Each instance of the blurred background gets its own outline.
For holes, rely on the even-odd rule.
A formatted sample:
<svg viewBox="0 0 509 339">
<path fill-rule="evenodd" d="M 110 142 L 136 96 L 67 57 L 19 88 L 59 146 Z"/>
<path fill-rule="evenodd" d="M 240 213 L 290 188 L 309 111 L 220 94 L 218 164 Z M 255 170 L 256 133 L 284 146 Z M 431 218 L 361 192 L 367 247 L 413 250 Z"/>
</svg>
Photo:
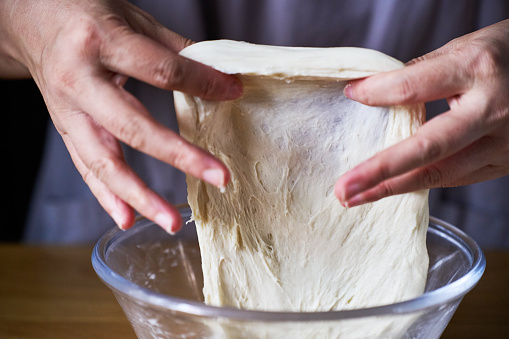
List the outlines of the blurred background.
<svg viewBox="0 0 509 339">
<path fill-rule="evenodd" d="M 1 111 L 3 122 L 1 137 L 1 148 L 2 158 L 1 175 L 3 179 L 4 203 L 0 204 L 2 217 L 0 237 L 0 242 L 17 242 L 21 240 L 27 212 L 33 188 L 40 163 L 46 132 L 49 115 L 43 99 L 33 79 L 13 80 L 1 80 L 0 82 L 0 98 L 2 105 Z"/>
</svg>

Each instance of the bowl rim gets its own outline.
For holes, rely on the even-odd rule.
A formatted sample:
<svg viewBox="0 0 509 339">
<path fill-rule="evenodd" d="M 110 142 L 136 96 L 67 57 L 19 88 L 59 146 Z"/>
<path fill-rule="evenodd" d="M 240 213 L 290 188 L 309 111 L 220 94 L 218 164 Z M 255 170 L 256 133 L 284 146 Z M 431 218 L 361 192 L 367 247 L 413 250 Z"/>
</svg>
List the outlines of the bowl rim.
<svg viewBox="0 0 509 339">
<path fill-rule="evenodd" d="M 220 307 L 207 305 L 202 302 L 164 295 L 140 286 L 124 278 L 107 266 L 105 254 L 110 245 L 124 232 L 116 227 L 112 228 L 101 237 L 93 249 L 92 258 L 92 265 L 99 277 L 113 292 L 128 296 L 141 305 L 147 305 L 168 311 L 187 314 L 198 317 L 232 319 L 238 321 L 289 322 L 331 321 L 377 316 L 402 315 L 424 311 L 450 302 L 454 300 L 459 300 L 475 286 L 483 275 L 486 264 L 485 256 L 477 243 L 465 233 L 452 225 L 430 215 L 428 232 L 441 233 L 468 251 L 473 257 L 470 270 L 462 277 L 450 284 L 412 299 L 392 304 L 359 309 L 317 312 L 292 312 L 266 311 L 239 309 L 230 307 Z M 150 222 L 141 227 L 135 226 L 128 231 L 137 232 L 155 223 Z"/>
</svg>

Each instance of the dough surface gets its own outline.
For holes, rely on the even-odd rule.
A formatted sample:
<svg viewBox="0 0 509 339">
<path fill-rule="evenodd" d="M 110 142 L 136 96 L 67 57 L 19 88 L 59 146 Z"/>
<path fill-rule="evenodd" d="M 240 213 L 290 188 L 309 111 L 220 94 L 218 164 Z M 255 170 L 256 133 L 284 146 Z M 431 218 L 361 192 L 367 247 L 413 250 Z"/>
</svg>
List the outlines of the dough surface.
<svg viewBox="0 0 509 339">
<path fill-rule="evenodd" d="M 322 311 L 359 308 L 392 303 L 413 298 L 423 292 L 427 276 L 428 260 L 425 240 L 428 222 L 428 190 L 386 198 L 374 203 L 348 209 L 341 206 L 333 193 L 334 183 L 344 172 L 383 149 L 411 135 L 424 120 L 424 106 L 392 107 L 369 107 L 347 99 L 342 93 L 347 80 L 404 67 L 401 62 L 376 51 L 354 48 L 302 48 L 263 46 L 224 40 L 197 43 L 183 50 L 181 55 L 211 66 L 226 73 L 238 74 L 244 85 L 244 95 L 239 99 L 227 102 L 209 101 L 175 92 L 175 102 L 181 135 L 213 154 L 230 169 L 232 179 L 224 192 L 188 175 L 188 199 L 196 223 L 202 258 L 205 302 L 211 305 L 263 310 Z"/>
</svg>

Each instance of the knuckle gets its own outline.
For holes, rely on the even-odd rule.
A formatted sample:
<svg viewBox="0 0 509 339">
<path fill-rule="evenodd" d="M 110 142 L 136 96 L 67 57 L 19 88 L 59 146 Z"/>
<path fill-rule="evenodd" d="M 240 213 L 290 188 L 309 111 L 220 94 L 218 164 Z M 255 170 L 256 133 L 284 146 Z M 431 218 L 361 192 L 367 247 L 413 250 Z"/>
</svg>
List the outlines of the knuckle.
<svg viewBox="0 0 509 339">
<path fill-rule="evenodd" d="M 165 89 L 171 90 L 181 88 L 185 81 L 186 76 L 184 66 L 180 63 L 173 59 L 165 59 L 155 66 L 152 71 L 152 77 L 155 86 Z"/>
<path fill-rule="evenodd" d="M 443 153 L 443 148 L 439 142 L 428 137 L 421 137 L 416 139 L 416 152 L 418 152 L 418 156 L 420 159 L 420 163 L 423 164 L 428 163 L 441 157 Z"/>
<path fill-rule="evenodd" d="M 169 160 L 170 164 L 179 169 L 183 170 L 187 168 L 189 163 L 193 163 L 193 157 L 194 159 L 193 153 L 188 150 L 184 147 L 174 147 L 170 153 L 169 156 Z"/>
<path fill-rule="evenodd" d="M 484 36 L 474 39 L 468 44 L 459 48 L 453 52 L 453 57 L 458 60 L 462 60 L 465 64 L 465 72 L 473 72 L 472 75 L 476 77 L 487 79 L 494 77 L 498 77 L 502 74 L 501 70 L 507 72 L 506 59 L 507 50 L 504 46 L 504 42 L 495 36 L 482 35 Z"/>
<path fill-rule="evenodd" d="M 476 50 L 475 56 L 473 60 L 477 72 L 486 77 L 495 75 L 499 75 L 501 65 L 503 65 L 504 56 L 499 45 L 501 44 L 496 40 L 492 40 L 491 43 L 482 42 L 481 46 L 479 46 Z"/>
<path fill-rule="evenodd" d="M 406 64 L 407 66 L 416 64 L 425 60 L 425 57 L 424 56 L 420 56 L 412 59 Z"/>
<path fill-rule="evenodd" d="M 141 211 L 146 211 L 149 204 L 149 199 L 146 192 L 147 187 L 144 184 L 141 188 L 128 190 L 124 192 L 123 197 L 126 202 L 134 208 Z"/>
<path fill-rule="evenodd" d="M 194 42 L 192 39 L 191 39 L 183 37 L 182 41 L 182 45 L 185 47 L 187 47 L 195 43 Z"/>
<path fill-rule="evenodd" d="M 87 170 L 82 174 L 82 178 L 85 183 L 89 186 L 91 186 L 92 182 L 96 179 L 94 175 L 91 170 Z"/>
<path fill-rule="evenodd" d="M 83 17 L 67 25 L 64 38 L 69 49 L 71 49 L 79 55 L 89 55 L 92 53 L 98 53 L 100 38 L 99 29 L 94 21 L 85 17 Z"/>
<path fill-rule="evenodd" d="M 212 78 L 207 79 L 201 83 L 202 85 L 201 92 L 201 96 L 205 98 L 208 98 L 213 97 L 214 94 L 218 85 L 217 81 L 215 77 L 210 77 Z"/>
<path fill-rule="evenodd" d="M 101 17 L 101 21 L 105 23 L 114 29 L 116 28 L 123 27 L 127 27 L 127 21 L 122 17 L 116 14 L 112 13 L 108 13 Z"/>
<path fill-rule="evenodd" d="M 124 142 L 135 149 L 140 150 L 144 149 L 146 145 L 146 135 L 144 132 L 144 123 L 138 118 L 133 118 L 119 123 L 121 124 L 117 126 L 117 137 Z"/>
<path fill-rule="evenodd" d="M 469 38 L 466 36 L 462 36 L 464 37 L 458 37 L 453 39 L 447 43 L 444 47 L 449 51 L 454 51 L 459 49 L 468 44 L 465 43 L 468 42 Z"/>
<path fill-rule="evenodd" d="M 377 196 L 378 198 L 387 197 L 391 196 L 395 194 L 394 188 L 393 187 L 389 181 L 385 181 L 380 184 Z"/>
<path fill-rule="evenodd" d="M 436 166 L 432 165 L 431 165 L 423 168 L 422 167 L 421 173 L 421 177 L 422 185 L 427 188 L 433 188 L 442 186 L 442 180 L 443 176 L 441 171 Z"/>
<path fill-rule="evenodd" d="M 388 163 L 383 162 L 378 165 L 378 172 L 381 180 L 385 180 L 391 177 L 391 171 L 390 167 Z"/>
<path fill-rule="evenodd" d="M 108 65 L 115 65 L 119 64 L 121 58 L 125 58 L 125 53 L 119 53 L 119 47 L 134 34 L 128 25 L 124 21 L 122 18 L 113 15 L 105 18 L 107 29 L 102 29 L 99 50 L 99 55 L 101 63 Z"/>
<path fill-rule="evenodd" d="M 88 183 L 91 179 L 91 175 L 103 182 L 105 182 L 116 173 L 120 170 L 118 159 L 110 157 L 102 157 L 92 160 L 88 167 L 89 167 L 89 171 L 85 175 L 84 180 Z"/>
<path fill-rule="evenodd" d="M 65 94 L 74 91 L 78 86 L 77 82 L 81 81 L 84 69 L 81 66 L 84 61 L 89 60 L 98 55 L 99 50 L 100 36 L 98 28 L 91 20 L 85 17 L 82 17 L 64 26 L 53 44 L 47 47 L 41 57 L 42 68 L 41 75 L 45 82 L 48 86 L 57 89 L 57 93 Z"/>
<path fill-rule="evenodd" d="M 411 102 L 415 100 L 417 93 L 414 82 L 405 73 L 402 77 L 400 82 L 395 89 L 396 100 L 403 104 Z"/>
<path fill-rule="evenodd" d="M 187 141 L 178 140 L 177 141 L 173 140 L 172 142 L 174 145 L 170 151 L 167 159 L 168 163 L 177 168 L 187 173 L 194 175 L 199 175 L 204 168 L 207 156 L 205 152 L 186 142 Z"/>
</svg>

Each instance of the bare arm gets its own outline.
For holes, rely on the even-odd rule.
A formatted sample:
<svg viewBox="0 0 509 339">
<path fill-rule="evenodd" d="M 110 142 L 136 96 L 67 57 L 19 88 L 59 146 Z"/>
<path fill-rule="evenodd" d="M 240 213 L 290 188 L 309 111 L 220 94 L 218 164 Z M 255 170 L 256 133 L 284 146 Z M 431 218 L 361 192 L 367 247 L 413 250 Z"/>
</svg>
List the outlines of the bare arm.
<svg viewBox="0 0 509 339">
<path fill-rule="evenodd" d="M 135 209 L 170 232 L 178 231 L 182 222 L 177 210 L 148 187 L 125 162 L 119 141 L 217 186 L 224 186 L 230 180 L 227 168 L 214 157 L 191 144 L 157 122 L 140 102 L 122 87 L 130 76 L 163 89 L 178 90 L 208 99 L 221 100 L 233 99 L 241 95 L 242 87 L 239 80 L 177 55 L 180 50 L 193 42 L 161 26 L 155 19 L 124 0 L 1 0 L 0 5 L 0 77 L 33 77 L 42 93 L 54 124 L 64 141 L 77 169 L 101 204 L 121 228 L 125 229 L 133 225 Z"/>
</svg>

